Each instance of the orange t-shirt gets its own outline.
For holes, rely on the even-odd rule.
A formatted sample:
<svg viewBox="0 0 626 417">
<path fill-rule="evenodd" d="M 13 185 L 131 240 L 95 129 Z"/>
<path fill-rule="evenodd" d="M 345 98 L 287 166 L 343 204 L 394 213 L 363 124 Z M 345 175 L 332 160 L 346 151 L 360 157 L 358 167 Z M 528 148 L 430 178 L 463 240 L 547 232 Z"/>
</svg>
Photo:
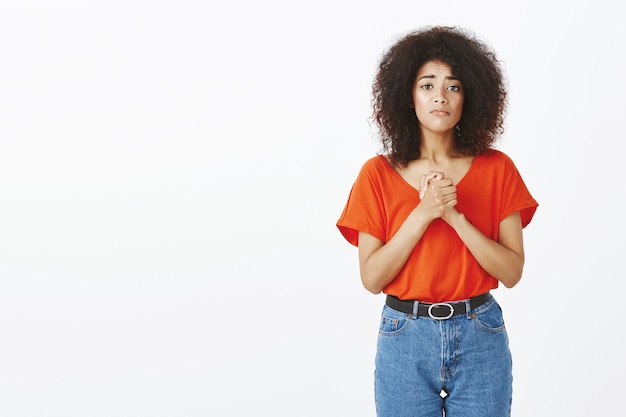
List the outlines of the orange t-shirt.
<svg viewBox="0 0 626 417">
<path fill-rule="evenodd" d="M 467 299 L 498 287 L 498 281 L 482 268 L 452 228 L 440 218 L 431 222 L 398 275 L 383 289 L 384 293 L 394 295 L 402 299 L 419 300 L 425 302 L 440 302 Z M 499 223 L 510 214 L 520 211 L 523 228 L 530 223 L 538 205 L 528 190 L 512 160 L 501 151 L 492 149 L 474 158 L 469 170 L 456 186 L 458 199 L 457 210 L 464 214 L 467 219 L 486 236 L 494 240 L 498 239 Z M 365 162 L 352 188 L 347 203 L 336 225 L 342 234 L 352 245 L 358 246 L 358 232 L 363 231 L 385 242 L 393 236 L 420 200 L 418 191 L 404 180 L 392 167 L 384 156 L 378 155 Z"/>
</svg>

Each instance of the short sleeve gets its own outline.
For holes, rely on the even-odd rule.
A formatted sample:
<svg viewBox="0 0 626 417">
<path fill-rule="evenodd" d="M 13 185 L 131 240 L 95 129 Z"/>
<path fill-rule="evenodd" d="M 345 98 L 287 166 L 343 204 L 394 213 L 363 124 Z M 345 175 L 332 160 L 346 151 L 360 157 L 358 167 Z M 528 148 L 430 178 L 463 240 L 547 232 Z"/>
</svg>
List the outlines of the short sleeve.
<svg viewBox="0 0 626 417">
<path fill-rule="evenodd" d="M 522 223 L 522 227 L 526 227 L 531 221 L 535 213 L 538 206 L 537 201 L 533 198 L 517 168 L 508 156 L 504 155 L 505 160 L 504 171 L 504 182 L 500 220 L 515 212 L 519 211 Z"/>
<path fill-rule="evenodd" d="M 348 242 L 355 246 L 358 246 L 358 235 L 361 230 L 385 242 L 385 221 L 384 200 L 381 191 L 381 174 L 377 167 L 377 162 L 374 157 L 364 164 L 351 188 L 348 198 L 341 215 L 336 225 L 341 233 Z"/>
</svg>

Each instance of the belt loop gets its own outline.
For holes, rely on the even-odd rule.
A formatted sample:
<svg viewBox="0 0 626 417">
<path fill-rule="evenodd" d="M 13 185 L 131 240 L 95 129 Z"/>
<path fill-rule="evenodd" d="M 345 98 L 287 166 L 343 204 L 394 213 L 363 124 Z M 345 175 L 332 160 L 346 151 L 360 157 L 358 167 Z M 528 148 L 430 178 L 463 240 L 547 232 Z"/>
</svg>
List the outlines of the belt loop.
<svg viewBox="0 0 626 417">
<path fill-rule="evenodd" d="M 413 308 L 413 312 L 412 314 L 414 319 L 417 319 L 418 317 L 418 313 L 419 301 L 414 301 Z"/>
<path fill-rule="evenodd" d="M 466 317 L 467 319 L 471 319 L 472 317 L 471 304 L 470 299 L 467 299 L 463 302 L 465 302 L 466 308 Z"/>
</svg>

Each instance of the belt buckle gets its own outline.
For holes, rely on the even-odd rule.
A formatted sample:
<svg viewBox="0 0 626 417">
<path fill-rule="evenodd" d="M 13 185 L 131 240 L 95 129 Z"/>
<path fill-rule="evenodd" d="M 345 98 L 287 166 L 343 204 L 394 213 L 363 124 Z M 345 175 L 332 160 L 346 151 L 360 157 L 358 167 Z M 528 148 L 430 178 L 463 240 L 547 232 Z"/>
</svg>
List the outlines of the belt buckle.
<svg viewBox="0 0 626 417">
<path fill-rule="evenodd" d="M 445 320 L 451 318 L 454 313 L 454 308 L 451 304 L 447 303 L 434 303 L 436 304 L 431 304 L 428 308 L 428 314 L 430 318 L 438 320 Z M 446 316 L 434 316 L 432 313 L 432 309 L 437 306 L 444 306 L 448 307 L 450 311 L 448 315 Z"/>
</svg>

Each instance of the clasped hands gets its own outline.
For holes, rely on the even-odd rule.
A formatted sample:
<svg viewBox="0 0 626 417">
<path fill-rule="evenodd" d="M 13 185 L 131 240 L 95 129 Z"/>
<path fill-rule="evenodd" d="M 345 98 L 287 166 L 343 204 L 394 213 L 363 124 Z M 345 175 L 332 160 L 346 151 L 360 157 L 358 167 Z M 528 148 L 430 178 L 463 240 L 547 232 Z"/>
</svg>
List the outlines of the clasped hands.
<svg viewBox="0 0 626 417">
<path fill-rule="evenodd" d="M 449 222 L 449 217 L 455 213 L 458 213 L 454 206 L 458 203 L 456 189 L 451 178 L 446 178 L 443 172 L 430 171 L 423 175 L 420 182 L 419 193 L 421 201 L 420 206 L 425 209 L 428 216 L 434 219 L 440 217 Z"/>
</svg>

